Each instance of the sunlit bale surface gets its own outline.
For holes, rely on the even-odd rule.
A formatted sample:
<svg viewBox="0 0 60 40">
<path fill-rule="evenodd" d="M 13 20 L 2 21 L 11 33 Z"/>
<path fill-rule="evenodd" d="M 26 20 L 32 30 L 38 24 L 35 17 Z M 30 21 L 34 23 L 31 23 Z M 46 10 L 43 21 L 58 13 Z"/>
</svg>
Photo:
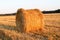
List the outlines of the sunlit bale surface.
<svg viewBox="0 0 60 40">
<path fill-rule="evenodd" d="M 43 15 L 41 11 L 37 9 L 30 9 L 28 10 L 20 9 L 17 11 L 16 18 L 16 26 L 18 31 L 21 32 L 33 32 L 38 30 L 42 30 L 44 25 L 43 19 Z"/>
</svg>

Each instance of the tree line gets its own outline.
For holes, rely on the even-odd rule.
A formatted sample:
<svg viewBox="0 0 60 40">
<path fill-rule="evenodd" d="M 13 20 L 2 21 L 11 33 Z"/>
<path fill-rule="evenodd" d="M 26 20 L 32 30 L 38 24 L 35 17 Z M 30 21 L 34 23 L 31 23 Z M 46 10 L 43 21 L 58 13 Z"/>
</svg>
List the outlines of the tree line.
<svg viewBox="0 0 60 40">
<path fill-rule="evenodd" d="M 58 10 L 48 11 L 41 11 L 44 13 L 60 13 L 60 9 L 56 9 Z"/>
</svg>

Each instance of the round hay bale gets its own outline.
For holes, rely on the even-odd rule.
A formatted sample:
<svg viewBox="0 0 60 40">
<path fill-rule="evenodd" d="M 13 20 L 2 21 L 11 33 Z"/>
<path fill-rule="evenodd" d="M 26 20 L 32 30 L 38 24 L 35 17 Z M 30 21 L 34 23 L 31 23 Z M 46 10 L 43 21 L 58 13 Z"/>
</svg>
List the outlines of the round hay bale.
<svg viewBox="0 0 60 40">
<path fill-rule="evenodd" d="M 17 31 L 22 32 L 32 32 L 36 31 L 41 30 L 44 28 L 44 19 L 43 14 L 40 10 L 36 9 L 31 9 L 25 10 L 21 8 L 22 9 L 18 9 L 16 16 L 16 24 L 17 28 L 16 26 L 17 30 Z"/>
</svg>

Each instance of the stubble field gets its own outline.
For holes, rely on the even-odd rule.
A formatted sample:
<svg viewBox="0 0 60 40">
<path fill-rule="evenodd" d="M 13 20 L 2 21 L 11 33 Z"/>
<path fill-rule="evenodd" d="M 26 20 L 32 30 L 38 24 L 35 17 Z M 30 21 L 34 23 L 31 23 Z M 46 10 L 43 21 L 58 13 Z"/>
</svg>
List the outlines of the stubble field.
<svg viewBox="0 0 60 40">
<path fill-rule="evenodd" d="M 60 13 L 55 13 L 55 14 L 52 13 L 52 14 L 44 14 L 44 23 L 45 23 L 45 28 L 47 31 L 46 32 L 40 32 L 40 31 L 37 31 L 36 33 L 25 34 L 23 33 L 23 34 L 19 33 L 15 31 L 16 24 L 15 21 L 16 21 L 16 18 L 15 18 L 16 16 L 14 15 L 14 16 L 0 16 L 0 34 L 2 34 L 2 35 L 0 35 L 0 39 L 3 40 L 3 39 L 6 40 L 6 39 L 8 40 L 7 36 L 10 38 L 10 40 L 60 40 Z M 10 29 L 12 29 L 11 31 Z M 3 34 L 5 34 L 4 36 Z M 16 36 L 18 36 L 16 37 Z M 7 33 L 8 33 L 8 34 Z M 3 36 L 3 37 L 2 37 Z M 25 36 L 25 37 L 24 36 Z M 5 39 L 4 38 L 5 38 Z"/>
</svg>

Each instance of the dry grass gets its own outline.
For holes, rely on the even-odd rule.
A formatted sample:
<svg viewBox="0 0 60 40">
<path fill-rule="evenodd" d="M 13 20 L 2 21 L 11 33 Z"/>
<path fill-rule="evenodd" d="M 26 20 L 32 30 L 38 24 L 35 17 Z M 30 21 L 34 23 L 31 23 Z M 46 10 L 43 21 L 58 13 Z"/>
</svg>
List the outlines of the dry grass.
<svg viewBox="0 0 60 40">
<path fill-rule="evenodd" d="M 18 32 L 5 29 L 0 29 L 0 40 L 38 40 L 36 38 L 32 37 L 25 33 L 26 34 L 22 33 L 18 33 Z"/>
<path fill-rule="evenodd" d="M 45 25 L 53 26 L 60 27 L 60 13 L 56 13 L 58 14 L 44 14 L 45 16 Z"/>
<path fill-rule="evenodd" d="M 39 31 L 33 32 L 34 33 L 26 34 L 26 33 L 18 33 L 18 32 L 12 30 L 8 30 L 8 28 L 7 29 L 2 29 L 0 28 L 0 38 L 1 40 L 60 40 L 60 14 L 59 13 L 58 14 L 44 14 L 45 18 L 44 20 L 45 20 L 45 29 L 48 30 L 45 33 L 44 30 L 41 32 Z M 15 24 L 15 16 L 0 16 L 0 24 L 1 26 L 4 25 L 3 27 L 5 27 L 7 25 L 7 26 L 16 26 L 16 24 Z M 8 21 L 8 22 L 7 22 Z M 6 23 L 7 22 L 7 23 Z M 2 24 L 2 25 L 1 24 Z M 10 28 L 10 27 L 9 27 Z"/>
<path fill-rule="evenodd" d="M 46 27 L 45 28 L 50 31 L 49 32 L 56 40 L 60 40 L 60 13 L 55 13 L 57 14 L 44 14 L 45 18 L 44 21 L 45 19 L 45 25 Z"/>
<path fill-rule="evenodd" d="M 12 26 L 16 26 L 15 21 L 15 16 L 0 16 L 0 25 Z"/>
</svg>

